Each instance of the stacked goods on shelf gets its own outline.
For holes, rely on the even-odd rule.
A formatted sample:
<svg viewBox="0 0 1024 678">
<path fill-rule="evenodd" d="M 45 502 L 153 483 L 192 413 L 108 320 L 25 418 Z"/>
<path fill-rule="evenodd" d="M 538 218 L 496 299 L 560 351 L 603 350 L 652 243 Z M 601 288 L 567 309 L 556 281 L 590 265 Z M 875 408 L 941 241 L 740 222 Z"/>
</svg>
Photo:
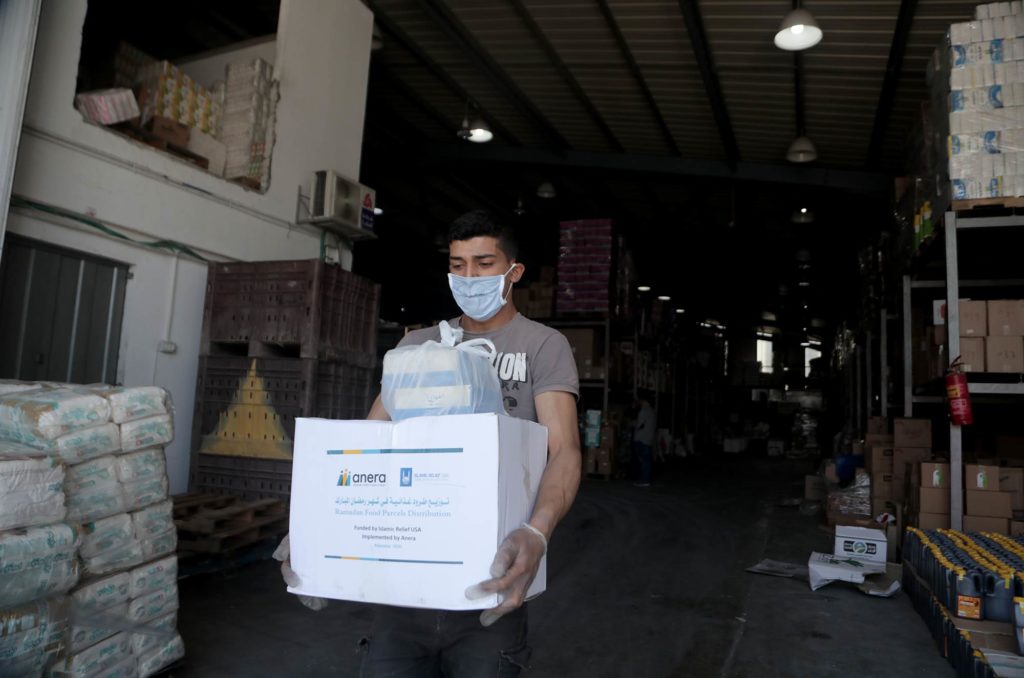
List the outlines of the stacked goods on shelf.
<svg viewBox="0 0 1024 678">
<path fill-rule="evenodd" d="M 291 459 L 295 417 L 358 419 L 365 417 L 378 391 L 374 383 L 379 296 L 379 285 L 319 260 L 213 264 L 209 265 L 193 434 L 193 489 L 210 492 L 228 492 L 248 499 L 289 498 Z"/>
<path fill-rule="evenodd" d="M 250 61 L 231 64 L 227 67 L 224 100 L 224 115 L 221 139 L 227 145 L 226 166 L 224 176 L 229 179 L 243 179 L 253 182 L 257 187 L 266 186 L 269 180 L 270 158 L 274 142 L 274 133 L 278 87 L 272 76 L 272 65 L 258 58 Z"/>
<path fill-rule="evenodd" d="M 912 465 L 912 474 L 908 477 L 910 514 L 909 523 L 921 529 L 948 529 L 950 525 L 950 467 L 948 463 L 927 461 Z"/>
<path fill-rule="evenodd" d="M 564 222 L 560 223 L 560 246 L 557 272 L 558 282 L 556 304 L 558 314 L 592 314 L 607 315 L 609 311 L 612 257 L 612 220 L 603 219 Z"/>
<path fill-rule="evenodd" d="M 138 83 L 136 94 L 143 121 L 147 122 L 155 117 L 166 118 L 214 137 L 219 136 L 223 113 L 222 104 L 218 98 L 168 61 L 162 61 L 142 66 L 138 72 Z"/>
<path fill-rule="evenodd" d="M 932 458 L 932 421 L 927 419 L 896 418 L 894 422 L 893 449 L 892 455 L 893 471 L 893 501 L 901 503 L 908 499 L 908 482 L 918 464 Z"/>
<path fill-rule="evenodd" d="M 607 417 L 599 410 L 586 410 L 584 418 L 583 441 L 585 450 L 584 459 L 584 473 L 609 478 L 614 470 L 615 455 L 615 442 L 617 438 L 617 424 L 611 416 Z"/>
<path fill-rule="evenodd" d="M 525 288 L 514 288 L 512 292 L 516 309 L 525 316 L 532 319 L 546 319 L 554 316 L 555 280 L 555 268 L 546 266 L 541 268 L 540 280 L 531 284 Z"/>
<path fill-rule="evenodd" d="M 959 304 L 960 326 L 960 356 L 963 370 L 967 372 L 984 373 L 1007 373 L 1018 374 L 1024 372 L 1024 300 L 961 300 Z M 935 301 L 934 326 L 928 328 L 930 354 L 927 358 L 932 365 L 927 376 L 932 378 L 944 376 L 947 362 L 943 358 L 949 337 L 945 323 L 946 306 L 944 301 Z"/>
<path fill-rule="evenodd" d="M 871 511 L 874 516 L 884 512 L 896 513 L 889 510 L 890 504 L 900 501 L 900 489 L 894 483 L 893 449 L 895 440 L 890 432 L 888 419 L 884 417 L 872 417 L 869 421 L 869 428 L 863 444 L 864 465 L 871 478 Z"/>
<path fill-rule="evenodd" d="M 173 438 L 170 403 L 163 389 L 44 384 L 3 383 L 0 406 L 0 675 L 39 675 L 43 670 L 76 675 L 151 675 L 184 656 L 184 647 L 169 616 L 177 608 L 176 559 L 177 536 L 168 491 L 164 445 Z M 156 581 L 153 572 L 165 573 Z"/>
<path fill-rule="evenodd" d="M 1012 491 L 1002 491 L 1001 486 L 1002 469 L 996 466 L 970 464 L 964 466 L 964 476 L 966 488 L 965 500 L 966 514 L 963 519 L 964 531 L 988 532 L 1009 535 L 1016 494 Z"/>
<path fill-rule="evenodd" d="M 935 51 L 929 64 L 929 83 L 931 94 L 934 134 L 946 143 L 937 144 L 936 173 L 948 174 L 951 200 L 1012 197 L 1024 195 L 1024 10 L 1019 3 L 1003 2 L 977 6 L 975 21 L 951 24 L 944 45 Z"/>
<path fill-rule="evenodd" d="M 572 350 L 577 369 L 578 375 L 581 380 L 603 380 L 606 375 L 606 368 L 604 364 L 604 354 L 599 348 L 598 331 L 597 327 L 578 327 L 574 328 L 560 328 L 561 333 L 566 337 Z"/>
</svg>

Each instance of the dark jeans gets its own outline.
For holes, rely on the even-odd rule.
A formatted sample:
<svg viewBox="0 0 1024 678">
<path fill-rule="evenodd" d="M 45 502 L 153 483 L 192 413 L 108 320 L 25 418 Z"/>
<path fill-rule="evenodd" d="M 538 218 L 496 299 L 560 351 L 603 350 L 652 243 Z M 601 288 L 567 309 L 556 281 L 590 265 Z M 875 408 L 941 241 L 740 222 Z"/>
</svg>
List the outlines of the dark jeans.
<svg viewBox="0 0 1024 678">
<path fill-rule="evenodd" d="M 636 458 L 637 468 L 637 482 L 649 484 L 651 482 L 652 464 L 653 450 L 652 446 L 634 441 L 633 445 Z"/>
<path fill-rule="evenodd" d="M 365 650 L 360 673 L 360 678 L 502 678 L 518 676 L 528 665 L 530 650 L 527 644 L 527 615 L 526 606 L 503 617 L 487 629 L 479 623 L 480 611 L 458 612 L 377 606 L 369 638 L 365 642 Z"/>
</svg>

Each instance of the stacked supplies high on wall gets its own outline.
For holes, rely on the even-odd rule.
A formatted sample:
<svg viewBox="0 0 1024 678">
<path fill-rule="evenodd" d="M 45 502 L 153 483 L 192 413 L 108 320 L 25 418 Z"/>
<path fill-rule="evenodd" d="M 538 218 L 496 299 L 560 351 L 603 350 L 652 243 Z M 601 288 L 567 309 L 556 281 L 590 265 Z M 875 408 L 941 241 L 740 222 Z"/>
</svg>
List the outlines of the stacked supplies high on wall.
<svg viewBox="0 0 1024 678">
<path fill-rule="evenodd" d="M 125 388 L 102 385 L 32 384 L 0 381 L 0 676 L 38 676 L 45 672 L 78 676 L 150 676 L 184 656 L 184 645 L 176 631 L 177 591 L 177 536 L 168 489 L 164 446 L 173 439 L 173 412 L 167 393 L 158 387 Z"/>
</svg>

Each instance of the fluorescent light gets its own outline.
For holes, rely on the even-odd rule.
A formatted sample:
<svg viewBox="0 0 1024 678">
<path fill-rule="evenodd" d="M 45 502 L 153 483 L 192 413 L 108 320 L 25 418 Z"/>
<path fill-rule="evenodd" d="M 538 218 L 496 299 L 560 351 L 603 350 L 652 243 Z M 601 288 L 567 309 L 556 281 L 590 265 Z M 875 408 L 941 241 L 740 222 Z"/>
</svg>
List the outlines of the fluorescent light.
<svg viewBox="0 0 1024 678">
<path fill-rule="evenodd" d="M 493 138 L 493 134 L 483 121 L 477 120 L 471 128 L 470 131 L 469 141 L 476 143 L 485 143 L 491 141 Z"/>
<path fill-rule="evenodd" d="M 803 347 L 810 347 L 810 343 L 805 341 L 800 344 L 802 348 Z"/>
<path fill-rule="evenodd" d="M 381 216 L 383 213 L 383 209 L 379 207 L 375 207 L 373 210 L 374 215 L 377 216 Z"/>
<path fill-rule="evenodd" d="M 798 51 L 807 49 L 819 43 L 823 37 L 823 33 L 813 16 L 809 11 L 802 9 L 794 9 L 786 14 L 774 39 L 774 44 L 779 48 L 786 51 Z"/>
<path fill-rule="evenodd" d="M 658 296 L 658 300 L 663 301 L 670 301 L 672 297 L 665 295 L 660 295 L 662 296 Z"/>
<path fill-rule="evenodd" d="M 802 207 L 804 208 L 800 208 L 800 213 L 805 214 L 809 211 L 808 210 L 806 207 Z"/>
<path fill-rule="evenodd" d="M 637 287 L 637 291 L 640 292 L 647 292 L 651 291 L 651 286 L 641 285 Z"/>
<path fill-rule="evenodd" d="M 678 314 L 684 314 L 685 312 L 685 310 L 681 308 L 677 308 L 675 312 Z"/>
<path fill-rule="evenodd" d="M 808 287 L 810 286 L 810 282 L 808 281 L 801 281 L 798 283 L 799 287 Z"/>
<path fill-rule="evenodd" d="M 536 194 L 538 197 L 546 199 L 553 199 L 557 196 L 556 190 L 552 183 L 545 181 L 539 185 Z"/>
<path fill-rule="evenodd" d="M 817 159 L 817 151 L 811 139 L 806 136 L 798 136 L 791 144 L 787 152 L 786 158 L 791 162 L 796 163 L 804 163 L 811 162 Z"/>
</svg>

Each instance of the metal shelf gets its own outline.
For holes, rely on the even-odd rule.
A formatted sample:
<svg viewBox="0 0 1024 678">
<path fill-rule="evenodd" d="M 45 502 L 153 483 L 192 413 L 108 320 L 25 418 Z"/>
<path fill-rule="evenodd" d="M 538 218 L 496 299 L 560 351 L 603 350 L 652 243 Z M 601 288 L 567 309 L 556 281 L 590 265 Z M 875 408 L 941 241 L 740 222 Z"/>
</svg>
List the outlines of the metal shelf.
<svg viewBox="0 0 1024 678">
<path fill-rule="evenodd" d="M 1024 279 L 1006 279 L 1002 280 L 994 279 L 989 280 L 959 280 L 959 288 L 980 287 L 1024 287 Z M 941 280 L 913 280 L 911 283 L 911 289 L 945 289 L 948 282 Z"/>
<path fill-rule="evenodd" d="M 1005 383 L 979 382 L 969 381 L 969 391 L 971 394 L 1000 395 L 1024 395 L 1024 383 Z"/>
</svg>

